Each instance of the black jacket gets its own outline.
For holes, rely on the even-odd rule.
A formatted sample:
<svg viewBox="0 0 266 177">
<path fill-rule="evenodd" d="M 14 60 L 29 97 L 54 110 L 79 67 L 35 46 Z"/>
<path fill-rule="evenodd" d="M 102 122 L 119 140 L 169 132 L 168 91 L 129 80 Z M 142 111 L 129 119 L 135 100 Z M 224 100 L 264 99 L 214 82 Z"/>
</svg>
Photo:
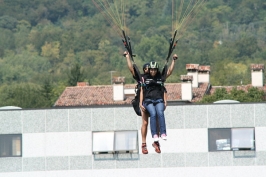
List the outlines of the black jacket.
<svg viewBox="0 0 266 177">
<path fill-rule="evenodd" d="M 150 99 L 154 100 L 159 99 L 164 99 L 164 94 L 165 90 L 164 83 L 163 83 L 161 74 L 158 74 L 154 77 L 153 77 L 148 74 L 149 75 L 144 75 L 144 79 L 143 86 L 144 96 L 143 94 L 144 99 Z"/>
</svg>

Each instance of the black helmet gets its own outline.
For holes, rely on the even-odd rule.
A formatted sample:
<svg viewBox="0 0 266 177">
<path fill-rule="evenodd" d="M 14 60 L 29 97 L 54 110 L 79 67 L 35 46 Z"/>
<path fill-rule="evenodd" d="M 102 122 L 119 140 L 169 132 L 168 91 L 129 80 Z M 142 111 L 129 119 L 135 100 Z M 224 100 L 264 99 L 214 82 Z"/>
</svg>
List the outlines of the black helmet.
<svg viewBox="0 0 266 177">
<path fill-rule="evenodd" d="M 143 65 L 143 71 L 145 74 L 145 68 L 149 68 L 150 64 L 148 63 L 147 63 Z"/>
<path fill-rule="evenodd" d="M 149 68 L 153 68 L 158 69 L 159 67 L 158 63 L 154 61 L 151 61 L 149 67 Z"/>
<path fill-rule="evenodd" d="M 143 70 L 151 65 L 149 64 L 151 63 L 147 63 L 143 65 Z"/>
</svg>

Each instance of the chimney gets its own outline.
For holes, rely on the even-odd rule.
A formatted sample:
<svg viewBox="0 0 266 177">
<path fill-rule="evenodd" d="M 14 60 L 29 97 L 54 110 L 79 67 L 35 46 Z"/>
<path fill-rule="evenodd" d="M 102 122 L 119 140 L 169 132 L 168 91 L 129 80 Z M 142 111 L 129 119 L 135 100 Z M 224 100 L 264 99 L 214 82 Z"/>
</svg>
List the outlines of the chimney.
<svg viewBox="0 0 266 177">
<path fill-rule="evenodd" d="M 251 64 L 251 76 L 252 86 L 257 87 L 263 87 L 263 76 L 264 68 L 264 64 Z"/>
<path fill-rule="evenodd" d="M 186 64 L 187 75 L 189 75 L 193 76 L 192 87 L 197 88 L 198 86 L 198 72 L 199 64 Z"/>
<path fill-rule="evenodd" d="M 87 82 L 77 82 L 77 85 L 78 87 L 89 86 L 89 83 Z"/>
<path fill-rule="evenodd" d="M 192 85 L 193 77 L 192 75 L 181 75 L 181 82 L 182 80 L 181 87 L 181 99 L 183 100 L 187 100 L 191 101 L 193 97 L 192 89 Z"/>
<path fill-rule="evenodd" d="M 199 65 L 198 72 L 198 82 L 201 83 L 210 83 L 210 67 L 209 65 L 203 66 L 204 65 L 200 66 Z"/>
<path fill-rule="evenodd" d="M 125 77 L 113 77 L 113 100 L 116 101 L 123 101 L 124 99 L 124 89 Z"/>
</svg>

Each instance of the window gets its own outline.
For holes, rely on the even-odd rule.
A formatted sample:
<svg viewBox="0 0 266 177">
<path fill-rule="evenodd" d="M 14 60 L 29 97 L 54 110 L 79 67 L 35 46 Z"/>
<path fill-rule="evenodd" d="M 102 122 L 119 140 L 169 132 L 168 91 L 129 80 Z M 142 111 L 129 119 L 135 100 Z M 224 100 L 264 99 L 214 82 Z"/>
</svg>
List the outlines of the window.
<svg viewBox="0 0 266 177">
<path fill-rule="evenodd" d="M 234 150 L 232 151 L 243 150 L 255 150 L 255 137 L 254 128 L 210 128 L 212 129 L 208 129 L 208 143 L 209 151 L 229 151 Z"/>
<path fill-rule="evenodd" d="M 232 142 L 231 146 L 232 150 L 255 150 L 255 137 L 254 128 L 232 128 L 231 132 Z"/>
<path fill-rule="evenodd" d="M 0 137 L 0 157 L 21 157 L 22 155 L 22 135 L 20 134 L 1 134 Z"/>
<path fill-rule="evenodd" d="M 92 147 L 93 153 L 104 153 L 113 152 L 114 150 L 114 132 L 92 132 Z"/>
<path fill-rule="evenodd" d="M 229 128 L 215 128 L 211 129 L 208 129 L 208 137 L 209 147 L 209 151 L 227 151 L 231 149 L 231 143 L 230 145 L 231 137 L 231 129 Z"/>
<path fill-rule="evenodd" d="M 115 134 L 115 151 L 118 152 L 136 152 L 138 148 L 138 144 L 137 131 L 116 131 Z"/>
<path fill-rule="evenodd" d="M 106 153 L 137 153 L 138 151 L 138 134 L 137 130 L 133 130 L 131 131 L 116 131 L 96 132 L 92 132 L 92 150 L 93 154 Z"/>
</svg>

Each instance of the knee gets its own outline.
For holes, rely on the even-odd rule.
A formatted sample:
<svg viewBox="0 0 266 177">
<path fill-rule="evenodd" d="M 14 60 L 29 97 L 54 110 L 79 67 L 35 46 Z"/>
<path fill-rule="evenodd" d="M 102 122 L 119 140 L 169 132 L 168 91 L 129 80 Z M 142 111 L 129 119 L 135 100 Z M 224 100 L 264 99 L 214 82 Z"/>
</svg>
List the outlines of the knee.
<svg viewBox="0 0 266 177">
<path fill-rule="evenodd" d="M 158 117 L 159 116 L 163 116 L 164 114 L 164 110 L 157 110 Z"/>
<path fill-rule="evenodd" d="M 147 127 L 148 125 L 148 115 L 146 113 L 142 115 L 142 126 Z"/>
<path fill-rule="evenodd" d="M 152 117 L 156 117 L 156 113 L 157 115 L 156 111 L 150 111 L 149 113 L 150 119 Z"/>
<path fill-rule="evenodd" d="M 147 127 L 148 126 L 148 122 L 147 121 L 143 121 L 142 125 L 143 127 Z"/>
</svg>

